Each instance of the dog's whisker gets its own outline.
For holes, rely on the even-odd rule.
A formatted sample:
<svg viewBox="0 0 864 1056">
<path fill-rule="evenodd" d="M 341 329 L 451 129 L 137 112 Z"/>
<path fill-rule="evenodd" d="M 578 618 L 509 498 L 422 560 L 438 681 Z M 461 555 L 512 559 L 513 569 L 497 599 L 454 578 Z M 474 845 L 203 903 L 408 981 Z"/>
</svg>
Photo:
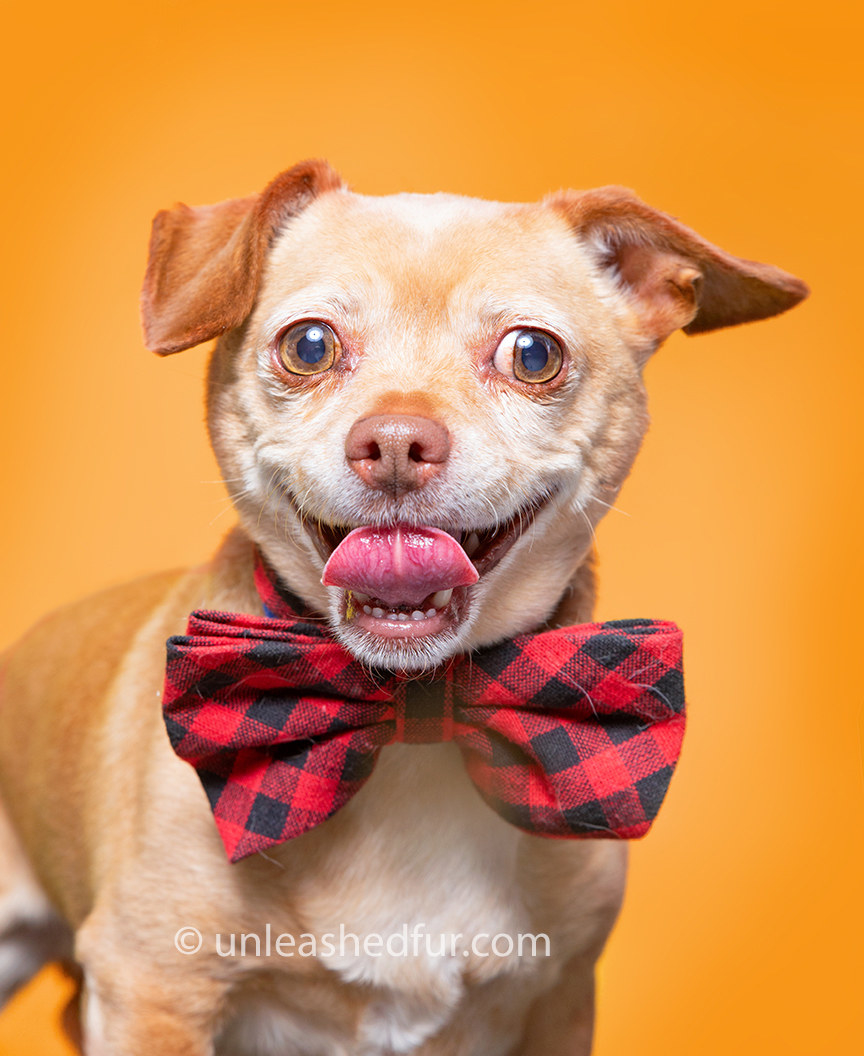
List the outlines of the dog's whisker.
<svg viewBox="0 0 864 1056">
<path fill-rule="evenodd" d="M 609 503 L 590 493 L 588 493 L 587 497 L 589 501 L 596 502 L 601 505 L 624 516 L 632 517 L 633 515 L 617 506 Z"/>
<path fill-rule="evenodd" d="M 581 505 L 576 505 L 576 508 L 582 517 L 590 532 L 591 538 L 595 547 L 597 544 L 597 539 L 595 529 L 590 519 L 585 512 Z"/>
<path fill-rule="evenodd" d="M 207 527 L 211 527 L 218 521 L 227 514 L 234 511 L 235 507 L 232 501 L 227 499 L 224 506 L 209 522 Z"/>
</svg>

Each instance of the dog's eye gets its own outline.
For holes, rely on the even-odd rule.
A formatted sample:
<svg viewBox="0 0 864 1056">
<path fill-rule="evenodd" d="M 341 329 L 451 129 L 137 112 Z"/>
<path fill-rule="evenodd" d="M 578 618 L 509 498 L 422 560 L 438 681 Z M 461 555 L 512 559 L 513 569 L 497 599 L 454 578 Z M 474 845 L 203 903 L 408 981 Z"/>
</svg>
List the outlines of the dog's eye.
<svg viewBox="0 0 864 1056">
<path fill-rule="evenodd" d="M 287 330 L 279 340 L 277 348 L 280 361 L 286 370 L 294 374 L 309 375 L 320 373 L 329 369 L 333 364 L 339 349 L 339 341 L 332 329 L 324 322 L 307 320 L 294 325 Z"/>
<path fill-rule="evenodd" d="M 541 383 L 550 381 L 559 373 L 563 364 L 563 353 L 561 347 L 556 339 L 543 331 L 532 329 L 525 329 L 510 332 L 502 339 L 494 355 L 493 364 L 498 371 L 506 376 L 530 383 Z"/>
</svg>

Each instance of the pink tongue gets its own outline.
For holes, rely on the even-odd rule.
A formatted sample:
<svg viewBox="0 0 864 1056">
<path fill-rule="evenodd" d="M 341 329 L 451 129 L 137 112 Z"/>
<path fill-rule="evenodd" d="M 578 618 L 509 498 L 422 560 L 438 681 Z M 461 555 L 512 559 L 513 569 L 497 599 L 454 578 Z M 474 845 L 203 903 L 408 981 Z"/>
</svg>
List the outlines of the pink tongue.
<svg viewBox="0 0 864 1056">
<path fill-rule="evenodd" d="M 350 532 L 331 555 L 323 571 L 322 582 L 325 586 L 336 586 L 368 594 L 392 606 L 417 606 L 429 595 L 437 591 L 471 584 L 477 581 L 478 573 L 459 544 L 448 534 L 436 528 L 394 525 L 383 527 L 361 527 Z"/>
</svg>

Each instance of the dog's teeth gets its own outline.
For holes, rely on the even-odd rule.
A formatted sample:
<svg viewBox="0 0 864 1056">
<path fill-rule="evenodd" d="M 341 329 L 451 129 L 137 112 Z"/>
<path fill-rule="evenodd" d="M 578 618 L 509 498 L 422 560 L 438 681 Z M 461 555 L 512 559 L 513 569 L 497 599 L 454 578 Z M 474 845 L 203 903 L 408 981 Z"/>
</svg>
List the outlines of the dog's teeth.
<svg viewBox="0 0 864 1056">
<path fill-rule="evenodd" d="M 403 612 L 399 612 L 395 614 L 398 621 L 403 622 L 407 622 L 408 618 L 408 614 Z"/>
<path fill-rule="evenodd" d="M 373 610 L 372 607 L 367 604 L 368 605 L 363 605 L 363 609 L 364 613 L 368 614 L 372 614 Z"/>
<path fill-rule="evenodd" d="M 475 532 L 471 532 L 467 537 L 463 545 L 463 548 L 465 552 L 469 557 L 474 554 L 479 546 L 479 535 Z"/>
<path fill-rule="evenodd" d="M 431 599 L 431 604 L 434 608 L 439 609 L 443 608 L 450 602 L 453 592 L 453 588 L 445 590 L 439 591 L 434 594 Z"/>
<path fill-rule="evenodd" d="M 379 607 L 374 607 L 372 610 L 372 615 L 376 618 L 383 618 L 384 614 L 384 610 Z"/>
<path fill-rule="evenodd" d="M 357 591 L 353 591 L 353 596 L 357 603 L 361 605 L 364 605 L 371 601 L 371 597 L 368 595 Z"/>
<path fill-rule="evenodd" d="M 426 618 L 427 617 L 431 617 L 435 615 L 436 615 L 437 610 L 434 608 L 429 608 L 425 613 Z"/>
<path fill-rule="evenodd" d="M 419 610 L 414 610 L 411 614 L 412 620 L 421 620 L 425 618 L 425 613 Z"/>
</svg>

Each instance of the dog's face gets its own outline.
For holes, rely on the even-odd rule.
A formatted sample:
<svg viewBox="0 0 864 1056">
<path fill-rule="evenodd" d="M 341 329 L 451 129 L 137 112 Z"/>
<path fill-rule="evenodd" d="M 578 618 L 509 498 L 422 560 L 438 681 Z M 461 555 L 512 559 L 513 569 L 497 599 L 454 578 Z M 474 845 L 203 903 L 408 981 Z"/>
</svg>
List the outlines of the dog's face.
<svg viewBox="0 0 864 1056">
<path fill-rule="evenodd" d="M 594 526 L 617 494 L 638 449 L 647 421 L 640 367 L 661 341 L 676 328 L 705 329 L 775 313 L 800 300 L 805 288 L 783 272 L 733 259 L 619 189 L 556 196 L 537 205 L 509 205 L 443 195 L 372 198 L 351 194 L 324 165 L 306 165 L 282 175 L 262 196 L 194 212 L 181 207 L 157 218 L 143 303 L 150 346 L 172 352 L 223 332 L 212 361 L 208 413 L 212 441 L 241 519 L 281 578 L 316 609 L 327 613 L 334 633 L 357 657 L 371 664 L 416 672 L 452 655 L 535 627 L 548 619 L 590 548 Z"/>
<path fill-rule="evenodd" d="M 357 656 L 388 667 L 437 662 L 457 651 L 532 627 L 546 619 L 590 546 L 592 524 L 611 501 L 636 451 L 645 423 L 640 373 L 595 275 L 561 213 L 547 207 L 502 205 L 442 196 L 405 196 L 377 199 L 340 192 L 320 196 L 281 232 L 268 256 L 257 304 L 242 335 L 224 343 L 215 357 L 209 419 L 214 446 L 245 525 L 289 582 L 329 617 L 334 631 Z M 340 586 L 321 586 L 322 569 L 337 543 L 353 528 L 398 526 L 441 529 L 453 542 L 433 533 L 396 540 L 383 531 L 347 544 Z M 428 569 L 401 574 L 400 560 L 412 561 L 417 546 Z"/>
</svg>

